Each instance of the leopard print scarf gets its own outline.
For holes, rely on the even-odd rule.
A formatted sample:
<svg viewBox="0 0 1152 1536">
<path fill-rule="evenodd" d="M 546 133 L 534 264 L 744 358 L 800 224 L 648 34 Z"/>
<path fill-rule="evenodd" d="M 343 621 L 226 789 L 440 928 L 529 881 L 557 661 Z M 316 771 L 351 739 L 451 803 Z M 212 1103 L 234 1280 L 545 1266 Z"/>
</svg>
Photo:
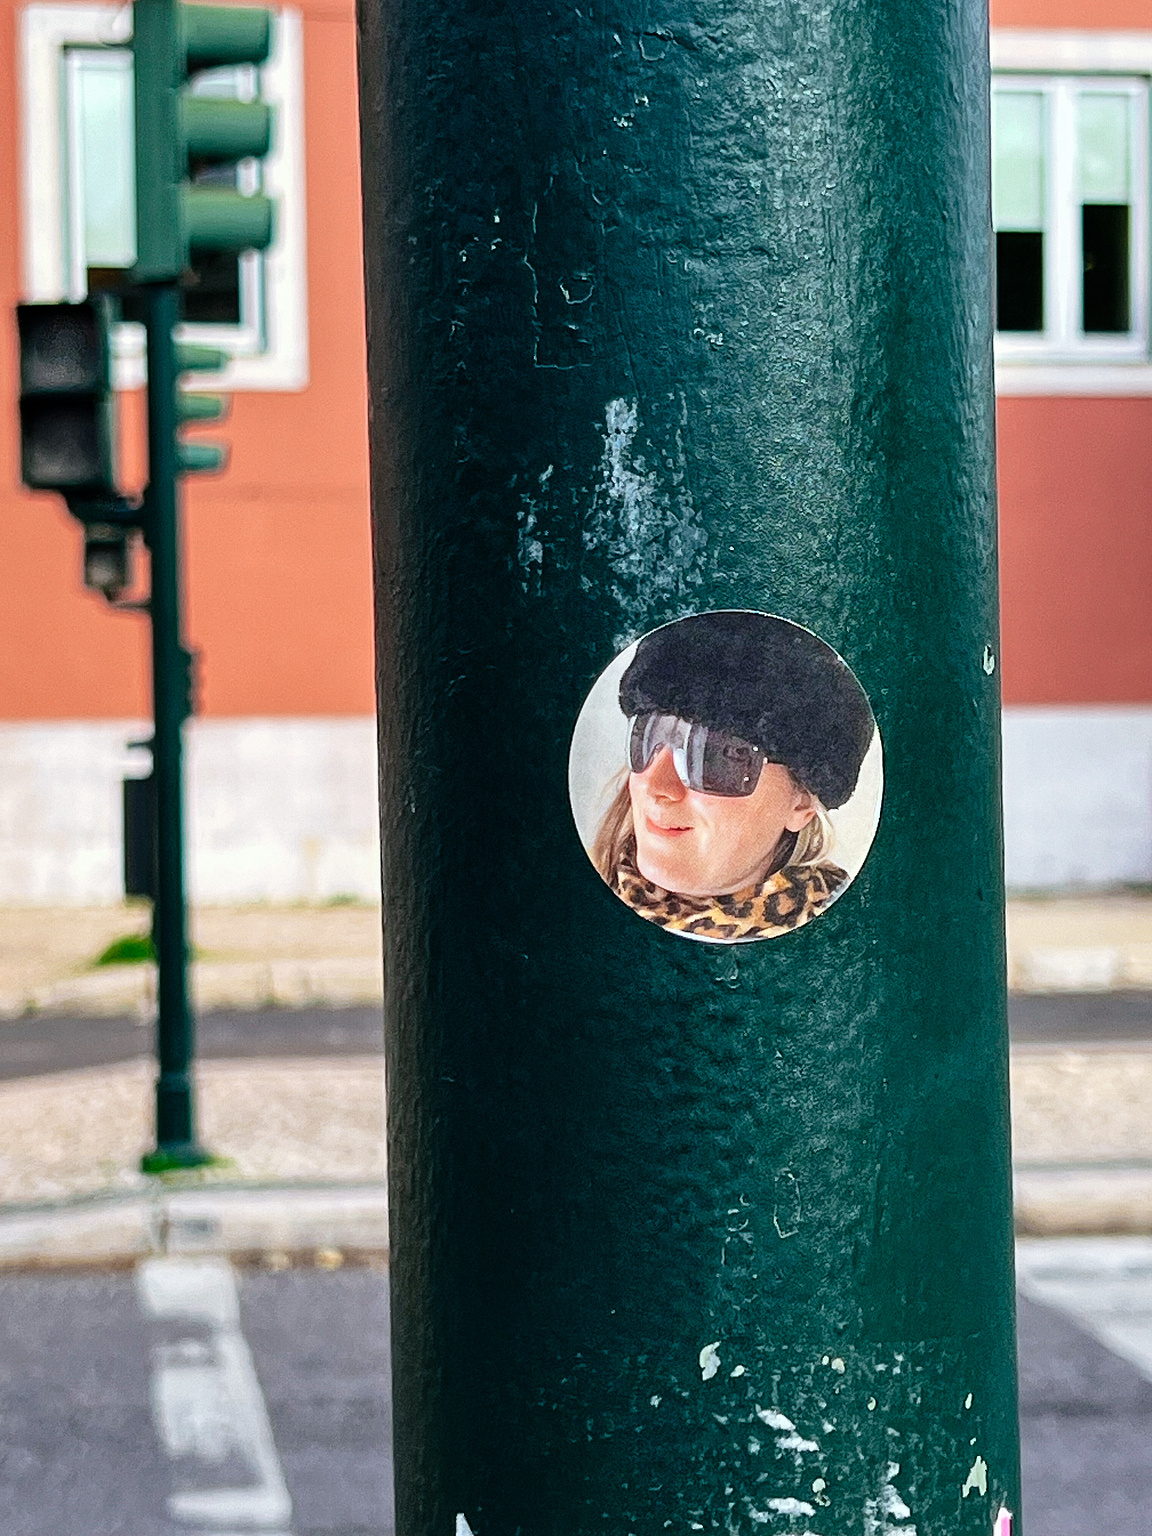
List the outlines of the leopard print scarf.
<svg viewBox="0 0 1152 1536">
<path fill-rule="evenodd" d="M 732 894 L 709 897 L 687 896 L 667 891 L 644 878 L 635 864 L 635 838 L 628 838 L 610 881 L 611 888 L 643 918 L 669 930 L 712 941 L 740 942 L 782 934 L 803 925 L 827 907 L 847 881 L 846 872 L 830 862 L 812 866 L 784 866 L 761 881 Z"/>
</svg>

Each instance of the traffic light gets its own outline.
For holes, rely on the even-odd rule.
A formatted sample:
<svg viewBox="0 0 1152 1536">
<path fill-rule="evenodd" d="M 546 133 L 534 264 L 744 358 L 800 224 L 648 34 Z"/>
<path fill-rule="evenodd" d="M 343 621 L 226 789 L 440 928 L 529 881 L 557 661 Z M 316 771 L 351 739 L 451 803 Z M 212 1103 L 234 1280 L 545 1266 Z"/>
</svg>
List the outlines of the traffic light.
<svg viewBox="0 0 1152 1536">
<path fill-rule="evenodd" d="M 273 20 L 271 10 L 256 7 L 173 4 L 171 0 L 135 0 L 133 39 L 136 107 L 137 253 L 134 282 L 173 280 L 189 269 L 194 255 L 264 249 L 274 240 L 274 202 L 258 190 L 247 194 L 239 188 L 240 177 L 228 178 L 228 168 L 268 154 L 272 135 L 272 111 L 266 103 L 195 94 L 195 77 L 205 70 L 228 66 L 257 66 L 269 58 Z M 205 170 L 212 170 L 211 186 L 196 180 Z"/>
<path fill-rule="evenodd" d="M 115 496 L 114 418 L 109 339 L 111 312 L 106 300 L 90 300 L 80 303 L 17 305 L 20 364 L 21 477 L 28 489 L 63 492 L 70 501 Z"/>
<path fill-rule="evenodd" d="M 117 492 L 115 473 L 115 425 L 110 342 L 113 311 L 108 299 L 96 299 L 75 303 L 17 305 L 20 364 L 21 477 L 27 488 L 62 493 L 70 511 L 84 526 L 83 584 L 115 603 L 131 582 L 131 539 L 142 522 L 140 510 Z"/>
</svg>

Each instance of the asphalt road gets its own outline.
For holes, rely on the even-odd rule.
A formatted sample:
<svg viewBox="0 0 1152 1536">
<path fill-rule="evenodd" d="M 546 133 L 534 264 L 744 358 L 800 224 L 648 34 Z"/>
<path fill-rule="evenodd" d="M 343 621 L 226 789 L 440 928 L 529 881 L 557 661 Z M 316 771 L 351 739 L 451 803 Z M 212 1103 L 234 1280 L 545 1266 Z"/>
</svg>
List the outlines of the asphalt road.
<svg viewBox="0 0 1152 1536">
<path fill-rule="evenodd" d="M 190 1536 L 206 1529 L 259 1528 L 269 1536 L 387 1536 L 391 1532 L 386 1275 L 371 1270 L 236 1272 L 216 1261 L 163 1261 L 151 1275 L 25 1275 L 0 1278 L 0 1529 L 8 1536 Z M 1019 1314 L 1027 1536 L 1148 1536 L 1152 1506 L 1152 1375 L 1103 1345 L 1089 1329 L 1114 1327 L 1121 1350 L 1127 1329 L 1140 1359 L 1144 1309 L 1152 1316 L 1152 1244 L 1122 1298 L 1106 1274 L 1082 1271 L 1062 1307 L 1022 1298 Z M 1091 1313 L 1109 1291 L 1110 1324 Z M 1104 1241 L 1104 1271 L 1118 1250 Z"/>
<path fill-rule="evenodd" d="M 1027 1536 L 1147 1536 L 1152 1527 L 1152 1380 L 1099 1343 L 1060 1311 L 1021 1298 L 1018 1316 L 1025 1529 Z"/>
<path fill-rule="evenodd" d="M 32 1275 L 0 1278 L 0 1529 L 8 1536 L 196 1536 L 200 1530 L 259 1529 L 272 1536 L 382 1536 L 392 1530 L 386 1275 L 368 1269 L 239 1274 L 239 1327 L 228 1316 L 229 1266 L 209 1261 L 207 1273 L 192 1264 L 156 1277 L 147 1296 L 138 1275 Z"/>
<path fill-rule="evenodd" d="M 383 1016 L 380 1007 L 346 1007 L 207 1012 L 197 1020 L 197 1050 L 203 1058 L 314 1057 L 370 1054 L 383 1051 Z M 131 1018 L 46 1015 L 0 1024 L 0 1081 L 51 1072 L 99 1066 L 148 1057 L 154 1051 L 154 1028 Z"/>
<path fill-rule="evenodd" d="M 379 1007 L 289 1008 L 207 1013 L 198 1020 L 198 1051 L 205 1058 L 366 1055 L 383 1050 L 383 1018 Z M 130 1018 L 45 1015 L 0 1024 L 0 1081 L 56 1071 L 105 1065 L 149 1056 L 153 1049 L 153 1028 Z M 1152 1040 L 1152 992 L 1012 997 L 1009 1003 L 1010 1030 L 1014 1041 L 1064 1043 Z"/>
</svg>

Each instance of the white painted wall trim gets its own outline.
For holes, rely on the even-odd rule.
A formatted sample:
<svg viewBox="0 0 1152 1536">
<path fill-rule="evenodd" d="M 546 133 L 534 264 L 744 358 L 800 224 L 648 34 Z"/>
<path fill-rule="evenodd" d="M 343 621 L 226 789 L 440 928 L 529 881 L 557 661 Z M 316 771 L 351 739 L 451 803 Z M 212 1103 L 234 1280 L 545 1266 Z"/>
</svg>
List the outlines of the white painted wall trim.
<svg viewBox="0 0 1152 1536">
<path fill-rule="evenodd" d="M 1051 73 L 1132 73 L 1152 75 L 1152 30 L 1131 31 L 993 28 L 990 34 L 990 67 L 998 71 Z"/>
<path fill-rule="evenodd" d="M 1006 877 L 1010 889 L 1043 890 L 1152 883 L 1152 706 L 1013 706 L 1005 709 L 1003 726 Z"/>
<path fill-rule="evenodd" d="M 187 733 L 189 888 L 193 900 L 204 903 L 322 901 L 345 895 L 376 902 L 380 893 L 374 717 L 340 718 L 261 718 L 192 721 Z M 26 722 L 0 724 L 0 904 L 101 905 L 122 900 L 122 779 L 148 771 L 148 753 L 128 751 L 126 744 L 149 734 L 145 721 Z"/>
<path fill-rule="evenodd" d="M 364 718 L 259 718 L 193 721 L 188 730 L 189 884 L 193 899 L 204 903 L 320 901 L 346 895 L 373 901 L 380 899 L 375 720 Z M 1012 889 L 1064 889 L 1152 883 L 1152 706 L 1016 706 L 1004 710 L 1004 786 L 1007 880 Z M 146 721 L 0 723 L 0 904 L 77 905 L 114 903 L 121 899 L 121 780 L 147 770 L 147 754 L 129 752 L 126 744 L 147 734 Z"/>
</svg>

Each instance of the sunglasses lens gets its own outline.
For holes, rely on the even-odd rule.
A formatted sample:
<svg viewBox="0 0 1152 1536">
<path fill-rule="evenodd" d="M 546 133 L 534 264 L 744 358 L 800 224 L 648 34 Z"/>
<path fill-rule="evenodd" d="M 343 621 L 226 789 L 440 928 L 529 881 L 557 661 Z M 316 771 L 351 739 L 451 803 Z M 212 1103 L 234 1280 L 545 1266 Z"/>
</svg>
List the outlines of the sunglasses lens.
<svg viewBox="0 0 1152 1536">
<path fill-rule="evenodd" d="M 632 772 L 639 774 L 646 771 L 659 751 L 665 747 L 674 753 L 678 773 L 682 774 L 687 787 L 703 793 L 733 797 L 751 795 L 757 786 L 765 757 L 759 749 L 740 739 L 673 715 L 650 713 L 634 717 L 629 736 L 629 761 Z"/>
<path fill-rule="evenodd" d="M 709 731 L 703 746 L 700 774 L 700 787 L 707 793 L 724 796 L 740 797 L 752 794 L 757 787 L 764 759 L 762 752 L 751 744 L 723 733 Z"/>
<path fill-rule="evenodd" d="M 631 770 L 636 773 L 645 772 L 658 752 L 663 748 L 675 749 L 682 741 L 682 722 L 675 716 L 653 713 L 637 715 L 632 722 L 629 739 L 629 758 Z"/>
</svg>

